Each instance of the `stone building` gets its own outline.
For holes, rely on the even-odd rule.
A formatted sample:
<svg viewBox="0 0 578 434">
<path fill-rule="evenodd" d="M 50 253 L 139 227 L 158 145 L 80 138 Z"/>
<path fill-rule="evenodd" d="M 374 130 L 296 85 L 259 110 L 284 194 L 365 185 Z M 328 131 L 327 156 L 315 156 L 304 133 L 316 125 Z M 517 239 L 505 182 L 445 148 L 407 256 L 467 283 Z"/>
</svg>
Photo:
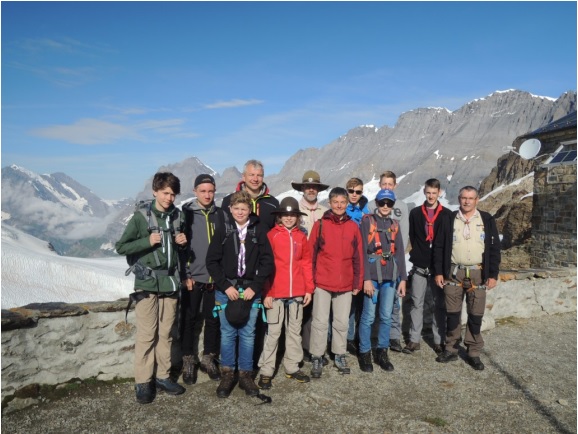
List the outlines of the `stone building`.
<svg viewBox="0 0 578 434">
<path fill-rule="evenodd" d="M 574 112 L 532 132 L 517 138 L 512 145 L 520 151 L 521 145 L 529 139 L 537 139 L 540 143 L 539 151 L 535 158 L 533 199 L 530 250 L 532 267 L 542 268 L 549 267 L 577 267 L 577 165 L 576 161 L 577 149 L 577 114 Z"/>
</svg>

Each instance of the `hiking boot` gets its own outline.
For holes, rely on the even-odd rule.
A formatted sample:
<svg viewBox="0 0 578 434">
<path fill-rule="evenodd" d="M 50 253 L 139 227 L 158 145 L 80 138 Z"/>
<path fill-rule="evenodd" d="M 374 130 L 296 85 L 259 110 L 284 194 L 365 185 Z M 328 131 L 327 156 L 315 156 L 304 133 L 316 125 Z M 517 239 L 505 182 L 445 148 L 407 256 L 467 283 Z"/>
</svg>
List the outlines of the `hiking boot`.
<svg viewBox="0 0 578 434">
<path fill-rule="evenodd" d="M 223 398 L 227 398 L 230 394 L 233 388 L 234 384 L 234 370 L 230 368 L 221 368 L 221 378 L 220 383 L 216 391 L 218 397 Z"/>
<path fill-rule="evenodd" d="M 300 370 L 299 370 L 294 373 L 290 374 L 289 373 L 285 373 L 286 378 L 291 379 L 295 379 L 297 382 L 304 383 L 310 382 L 310 377 L 308 376 Z"/>
<path fill-rule="evenodd" d="M 200 363 L 200 367 L 201 371 L 207 373 L 210 379 L 214 381 L 221 381 L 221 376 L 220 371 L 215 362 L 215 354 L 211 353 L 209 354 L 205 354 L 202 358 Z"/>
<path fill-rule="evenodd" d="M 343 355 L 335 355 L 334 365 L 338 370 L 340 374 L 350 374 L 350 369 L 347 362 L 345 354 L 341 354 Z"/>
<path fill-rule="evenodd" d="M 392 364 L 389 360 L 388 354 L 388 350 L 386 347 L 385 349 L 381 348 L 382 349 L 377 349 L 377 362 L 381 368 L 383 370 L 388 371 L 392 371 L 394 370 L 394 366 Z"/>
<path fill-rule="evenodd" d="M 252 376 L 254 372 L 250 371 L 239 371 L 239 386 L 241 390 L 244 390 L 247 396 L 255 396 L 259 395 L 259 387 L 255 383 Z"/>
<path fill-rule="evenodd" d="M 444 350 L 444 345 L 440 344 L 434 344 L 433 348 L 434 352 L 438 355 L 442 354 Z"/>
<path fill-rule="evenodd" d="M 360 353 L 358 358 L 359 366 L 360 370 L 363 372 L 373 372 L 373 368 L 371 351 L 369 351 L 365 353 Z"/>
<path fill-rule="evenodd" d="M 467 363 L 471 366 L 472 366 L 474 370 L 478 370 L 479 371 L 484 370 L 484 365 L 481 361 L 479 357 L 472 357 L 468 356 L 467 359 Z"/>
<path fill-rule="evenodd" d="M 270 376 L 260 375 L 260 378 L 257 384 L 260 389 L 267 390 L 271 389 L 272 385 L 272 377 Z"/>
<path fill-rule="evenodd" d="M 347 340 L 347 346 L 346 348 L 347 352 L 351 354 L 352 355 L 357 356 L 358 350 L 356 343 L 354 340 Z"/>
<path fill-rule="evenodd" d="M 198 358 L 193 355 L 185 355 L 182 359 L 183 364 L 182 371 L 183 371 L 182 378 L 184 383 L 188 385 L 192 385 L 196 383 L 197 379 Z"/>
<path fill-rule="evenodd" d="M 445 351 L 439 355 L 435 360 L 438 362 L 443 363 L 447 363 L 449 362 L 458 360 L 458 354 L 456 353 L 452 353 L 447 350 L 443 350 Z"/>
<path fill-rule="evenodd" d="M 420 349 L 420 343 L 415 343 L 410 341 L 403 349 L 402 352 L 406 354 L 412 354 L 416 351 L 419 351 Z"/>
<path fill-rule="evenodd" d="M 400 340 L 396 339 L 391 339 L 389 349 L 396 352 L 402 352 L 402 348 L 400 342 Z"/>
<path fill-rule="evenodd" d="M 154 400 L 155 396 L 155 390 L 151 382 L 146 383 L 141 383 L 135 384 L 136 401 L 141 404 L 146 404 L 150 403 Z"/>
<path fill-rule="evenodd" d="M 322 371 L 324 364 L 321 357 L 318 357 L 312 356 L 312 361 L 311 378 L 320 378 L 322 374 Z"/>
<path fill-rule="evenodd" d="M 169 378 L 165 379 L 160 379 L 156 378 L 156 388 L 170 395 L 178 395 L 182 394 L 187 390 L 183 387 Z"/>
</svg>

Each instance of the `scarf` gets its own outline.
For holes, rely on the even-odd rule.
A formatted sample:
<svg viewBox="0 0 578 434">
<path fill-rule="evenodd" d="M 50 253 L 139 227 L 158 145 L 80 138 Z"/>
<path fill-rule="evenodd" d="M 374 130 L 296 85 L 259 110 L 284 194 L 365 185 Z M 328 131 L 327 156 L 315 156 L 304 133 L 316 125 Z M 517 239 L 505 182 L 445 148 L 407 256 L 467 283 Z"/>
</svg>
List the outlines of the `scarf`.
<svg viewBox="0 0 578 434">
<path fill-rule="evenodd" d="M 457 215 L 459 219 L 463 222 L 464 222 L 463 236 L 465 240 L 469 240 L 471 237 L 469 224 L 471 219 L 467 219 L 462 213 L 461 210 L 458 210 L 458 214 Z M 472 217 L 472 218 L 476 216 L 477 214 L 477 210 Z"/>
<path fill-rule="evenodd" d="M 432 219 L 430 219 L 428 211 L 424 203 L 421 208 L 426 221 L 426 241 L 433 242 L 434 236 L 434 225 L 435 221 L 439 215 L 443 208 L 443 206 L 439 202 Z"/>
<path fill-rule="evenodd" d="M 238 258 L 238 276 L 241 277 L 245 274 L 246 268 L 245 254 L 246 254 L 245 244 L 245 240 L 247 233 L 248 223 L 241 227 L 237 223 L 237 229 L 239 237 L 240 242 L 240 246 Z"/>
<path fill-rule="evenodd" d="M 302 197 L 299 203 L 309 211 L 308 215 L 311 227 L 312 227 L 315 222 L 317 220 L 314 210 L 315 212 L 318 208 L 318 202 L 315 203 L 315 205 L 311 206 L 309 202 L 308 202 L 303 198 Z"/>
</svg>

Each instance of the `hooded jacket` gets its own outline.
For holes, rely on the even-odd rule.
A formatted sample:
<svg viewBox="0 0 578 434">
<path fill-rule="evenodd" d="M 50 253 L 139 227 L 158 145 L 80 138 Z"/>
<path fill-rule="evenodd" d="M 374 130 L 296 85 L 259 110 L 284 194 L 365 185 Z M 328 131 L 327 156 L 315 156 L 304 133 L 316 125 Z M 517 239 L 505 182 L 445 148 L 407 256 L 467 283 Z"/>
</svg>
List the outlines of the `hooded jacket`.
<svg viewBox="0 0 578 434">
<path fill-rule="evenodd" d="M 361 222 L 363 215 L 371 213 L 368 207 L 368 199 L 364 196 L 362 196 L 357 204 L 348 203 L 346 210 L 347 215 L 359 226 Z"/>
<path fill-rule="evenodd" d="M 179 260 L 184 263 L 186 248 L 178 247 L 174 241 L 174 235 L 171 230 L 173 220 L 180 218 L 180 210 L 173 205 L 167 212 L 162 212 L 156 209 L 156 199 L 151 202 L 151 211 L 156 217 L 159 226 L 162 230 L 162 243 L 151 247 L 149 239 L 150 235 L 148 221 L 140 211 L 135 212 L 126 227 L 120 239 L 114 247 L 119 255 L 138 255 L 141 264 L 154 270 L 168 271 L 170 275 L 157 275 L 156 279 L 150 276 L 143 280 L 135 277 L 134 289 L 152 292 L 172 293 L 180 289 Z M 156 252 L 161 266 L 157 266 L 154 252 Z"/>
<path fill-rule="evenodd" d="M 269 195 L 269 190 L 266 184 L 263 184 L 260 194 L 256 198 L 252 198 L 252 213 L 257 216 L 258 216 L 261 223 L 266 225 L 269 230 L 275 226 L 275 215 L 270 213 L 278 209 L 279 201 L 273 196 Z M 231 194 L 222 199 L 221 208 L 226 212 L 230 214 L 229 205 L 230 205 Z M 238 183 L 235 191 L 239 191 L 244 190 L 245 183 L 242 181 Z"/>
<path fill-rule="evenodd" d="M 324 215 L 322 219 L 315 222 L 308 240 L 313 253 L 313 259 L 314 279 L 316 286 L 331 292 L 344 292 L 362 288 L 364 271 L 363 264 L 363 255 L 361 234 L 359 228 L 346 213 L 342 216 L 336 215 L 329 209 Z"/>
<path fill-rule="evenodd" d="M 206 267 L 206 257 L 209 245 L 217 226 L 222 225 L 225 220 L 224 211 L 213 203 L 206 209 L 198 204 L 197 199 L 187 203 L 182 206 L 182 211 L 184 215 L 185 225 L 184 231 L 189 243 L 189 256 L 187 262 L 186 277 L 192 279 L 196 282 L 205 283 L 213 283 Z"/>
<path fill-rule="evenodd" d="M 313 294 L 315 287 L 313 280 L 312 263 L 312 253 L 305 234 L 296 226 L 290 229 L 278 224 L 268 232 L 268 238 L 270 242 L 274 257 L 275 265 L 275 269 L 263 295 L 275 298 L 288 298 L 304 296 L 307 292 Z"/>
<path fill-rule="evenodd" d="M 214 279 L 217 289 L 222 292 L 232 286 L 231 280 L 242 280 L 246 282 L 245 287 L 250 287 L 255 293 L 255 299 L 260 298 L 264 285 L 274 268 L 273 254 L 267 235 L 267 227 L 259 223 L 259 218 L 250 214 L 246 238 L 244 243 L 246 251 L 245 258 L 246 269 L 244 275 L 240 277 L 237 272 L 238 262 L 238 250 L 240 242 L 236 224 L 232 218 L 230 226 L 234 230 L 227 235 L 227 226 L 223 224 L 217 227 L 208 249 L 206 260 L 206 266 L 210 276 Z"/>
</svg>

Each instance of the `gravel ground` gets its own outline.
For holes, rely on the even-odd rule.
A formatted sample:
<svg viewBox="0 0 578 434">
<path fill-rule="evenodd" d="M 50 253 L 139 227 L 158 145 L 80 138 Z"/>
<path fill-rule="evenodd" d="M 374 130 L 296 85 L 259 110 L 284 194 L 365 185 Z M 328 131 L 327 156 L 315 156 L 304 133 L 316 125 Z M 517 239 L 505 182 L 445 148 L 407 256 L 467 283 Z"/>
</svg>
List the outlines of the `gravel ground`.
<svg viewBox="0 0 578 434">
<path fill-rule="evenodd" d="M 237 387 L 228 399 L 218 399 L 215 394 L 216 384 L 200 373 L 199 382 L 178 398 L 160 394 L 151 405 L 135 404 L 133 387 L 130 383 L 94 387 L 70 392 L 66 397 L 2 416 L 2 430 L 6 433 L 43 433 L 64 432 L 87 433 L 178 433 L 182 432 L 203 433 L 300 433 L 304 432 L 363 433 L 577 433 L 576 373 L 577 359 L 576 312 L 537 318 L 511 320 L 484 334 L 486 349 L 481 358 L 487 368 L 483 371 L 475 371 L 461 359 L 448 364 L 435 363 L 435 352 L 422 342 L 422 350 L 413 355 L 394 353 L 390 357 L 395 367 L 395 372 L 387 373 L 377 368 L 372 375 L 360 372 L 355 359 L 351 356 L 352 374 L 341 377 L 334 368 L 326 367 L 321 379 L 305 384 L 298 384 L 279 375 L 273 380 L 274 387 L 266 394 L 272 398 L 272 403 L 259 405 L 260 399 L 247 397 Z M 309 372 L 310 364 L 305 364 L 304 371 Z"/>
</svg>

